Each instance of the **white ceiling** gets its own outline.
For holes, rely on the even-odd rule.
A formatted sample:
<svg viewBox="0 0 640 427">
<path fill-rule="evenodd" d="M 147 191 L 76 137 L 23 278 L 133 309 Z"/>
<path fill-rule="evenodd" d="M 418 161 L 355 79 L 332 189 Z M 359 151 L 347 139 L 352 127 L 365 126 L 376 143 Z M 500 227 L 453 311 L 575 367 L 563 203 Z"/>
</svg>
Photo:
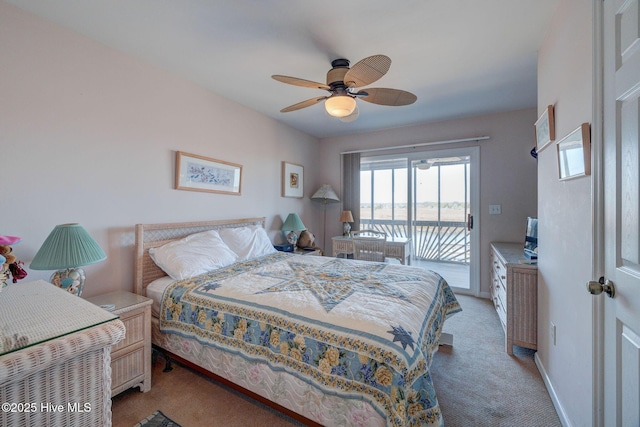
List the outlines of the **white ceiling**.
<svg viewBox="0 0 640 427">
<path fill-rule="evenodd" d="M 5 0 L 12 4 L 192 80 L 198 84 L 302 131 L 320 138 L 525 108 L 535 107 L 537 95 L 537 53 L 558 0 L 275 0 Z M 373 54 L 385 54 L 393 60 L 389 73 L 370 86 L 401 89 L 417 94 L 418 101 L 410 106 L 390 107 L 358 101 L 360 116 L 355 122 L 345 123 L 328 115 L 321 104 L 288 113 L 280 113 L 279 109 L 316 96 L 326 95 L 325 91 L 283 84 L 270 78 L 275 73 L 324 83 L 332 59 L 345 58 L 353 63 Z"/>
</svg>

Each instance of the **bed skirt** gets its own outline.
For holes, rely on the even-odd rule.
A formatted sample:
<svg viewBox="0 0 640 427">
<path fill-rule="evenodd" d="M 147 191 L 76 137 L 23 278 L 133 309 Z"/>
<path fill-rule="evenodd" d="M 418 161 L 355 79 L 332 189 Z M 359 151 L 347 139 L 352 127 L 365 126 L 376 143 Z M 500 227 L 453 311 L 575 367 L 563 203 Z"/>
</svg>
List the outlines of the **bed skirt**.
<svg viewBox="0 0 640 427">
<path fill-rule="evenodd" d="M 154 317 L 152 321 L 152 340 L 153 344 L 237 385 L 304 417 L 325 426 L 344 427 L 342 426 L 382 427 L 387 425 L 386 420 L 370 405 L 364 401 L 339 397 L 322 391 L 284 371 L 272 371 L 267 364 L 249 361 L 237 354 L 232 354 L 213 347 L 206 346 L 197 341 L 174 334 L 163 333 L 159 329 L 158 319 Z"/>
</svg>

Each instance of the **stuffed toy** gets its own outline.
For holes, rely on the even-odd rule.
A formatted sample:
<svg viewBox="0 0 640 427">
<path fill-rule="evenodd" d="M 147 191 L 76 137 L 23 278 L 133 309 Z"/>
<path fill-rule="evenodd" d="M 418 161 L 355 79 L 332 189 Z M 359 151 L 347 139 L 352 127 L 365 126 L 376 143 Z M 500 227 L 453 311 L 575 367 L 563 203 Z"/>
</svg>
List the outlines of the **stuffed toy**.
<svg viewBox="0 0 640 427">
<path fill-rule="evenodd" d="M 22 267 L 24 263 L 17 260 L 17 257 L 13 254 L 11 245 L 20 242 L 21 238 L 13 236 L 4 236 L 0 235 L 0 289 L 7 285 L 10 277 L 12 277 L 12 282 L 15 283 L 19 280 L 27 276 L 26 272 Z"/>
<path fill-rule="evenodd" d="M 297 242 L 297 246 L 300 248 L 311 248 L 320 249 L 314 245 L 315 240 L 315 236 L 310 232 L 307 230 L 301 232 Z"/>
</svg>

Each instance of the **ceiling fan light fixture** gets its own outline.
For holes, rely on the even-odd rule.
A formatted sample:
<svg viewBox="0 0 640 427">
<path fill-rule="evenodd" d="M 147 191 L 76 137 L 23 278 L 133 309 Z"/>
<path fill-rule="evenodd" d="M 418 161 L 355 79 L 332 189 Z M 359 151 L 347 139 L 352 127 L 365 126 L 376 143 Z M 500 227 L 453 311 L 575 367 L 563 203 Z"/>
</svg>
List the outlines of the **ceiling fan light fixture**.
<svg viewBox="0 0 640 427">
<path fill-rule="evenodd" d="M 325 108 L 328 114 L 335 117 L 345 117 L 351 115 L 356 107 L 356 103 L 355 99 L 347 95 L 334 95 L 325 100 Z"/>
<path fill-rule="evenodd" d="M 356 120 L 359 116 L 359 110 L 356 104 L 356 107 L 353 112 L 349 115 L 344 117 L 340 117 L 339 120 L 346 123 L 352 122 Z"/>
</svg>

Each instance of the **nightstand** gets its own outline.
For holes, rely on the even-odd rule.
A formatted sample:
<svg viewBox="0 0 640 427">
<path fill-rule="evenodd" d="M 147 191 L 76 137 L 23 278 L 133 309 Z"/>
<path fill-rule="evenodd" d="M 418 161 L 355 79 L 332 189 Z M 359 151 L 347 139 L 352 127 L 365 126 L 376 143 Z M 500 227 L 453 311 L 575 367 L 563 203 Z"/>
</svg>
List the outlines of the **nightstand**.
<svg viewBox="0 0 640 427">
<path fill-rule="evenodd" d="M 139 387 L 142 392 L 150 391 L 151 385 L 151 310 L 152 300 L 143 296 L 123 291 L 116 291 L 86 299 L 96 305 L 105 305 L 112 304 L 116 307 L 112 310 L 113 314 L 119 315 L 126 328 L 126 338 L 111 348 L 112 387 L 112 396 L 132 387 Z"/>
<path fill-rule="evenodd" d="M 296 247 L 293 252 L 294 253 L 298 255 L 305 255 L 318 256 L 322 256 L 322 252 L 320 249 L 310 250 L 306 250 Z"/>
</svg>

